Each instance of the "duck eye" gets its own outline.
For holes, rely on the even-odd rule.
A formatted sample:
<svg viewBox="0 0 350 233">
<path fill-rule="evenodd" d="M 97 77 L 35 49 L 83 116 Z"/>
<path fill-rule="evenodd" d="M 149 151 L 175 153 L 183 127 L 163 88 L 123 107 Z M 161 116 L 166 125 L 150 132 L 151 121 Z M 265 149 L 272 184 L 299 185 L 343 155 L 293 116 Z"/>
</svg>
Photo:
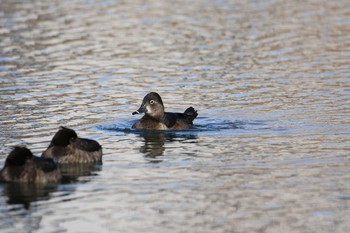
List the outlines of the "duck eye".
<svg viewBox="0 0 350 233">
<path fill-rule="evenodd" d="M 154 104 L 156 102 L 154 100 L 150 100 L 150 104 Z"/>
</svg>

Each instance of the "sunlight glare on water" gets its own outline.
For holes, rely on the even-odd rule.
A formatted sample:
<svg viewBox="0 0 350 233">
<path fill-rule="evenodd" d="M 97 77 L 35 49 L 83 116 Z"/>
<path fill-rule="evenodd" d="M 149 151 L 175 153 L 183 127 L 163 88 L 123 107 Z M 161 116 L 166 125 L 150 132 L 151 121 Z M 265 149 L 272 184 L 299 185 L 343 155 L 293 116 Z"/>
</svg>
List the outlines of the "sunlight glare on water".
<svg viewBox="0 0 350 233">
<path fill-rule="evenodd" d="M 103 147 L 103 163 L 62 168 L 64 179 L 57 185 L 38 185 L 0 184 L 0 232 L 250 232 L 350 232 L 350 161 L 349 156 L 350 126 L 350 2 L 345 0 L 327 1 L 323 0 L 293 1 L 270 0 L 266 1 L 228 1 L 222 0 L 176 1 L 93 1 L 6 1 L 0 1 L 0 167 L 13 145 L 25 145 L 38 155 L 47 147 L 52 137 L 61 125 L 75 129 L 79 136 L 97 140 Z M 130 127 L 141 115 L 130 115 L 138 109 L 144 96 L 151 91 L 158 92 L 162 97 L 166 111 L 182 112 L 191 105 L 199 111 L 193 129 L 167 132 L 134 130 Z"/>
</svg>

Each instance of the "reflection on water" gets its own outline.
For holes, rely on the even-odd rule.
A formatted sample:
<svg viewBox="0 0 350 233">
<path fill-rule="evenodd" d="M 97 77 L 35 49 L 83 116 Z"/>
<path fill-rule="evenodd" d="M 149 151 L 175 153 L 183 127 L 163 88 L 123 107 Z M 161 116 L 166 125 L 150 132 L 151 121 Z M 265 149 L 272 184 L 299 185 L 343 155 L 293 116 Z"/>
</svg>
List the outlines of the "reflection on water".
<svg viewBox="0 0 350 233">
<path fill-rule="evenodd" d="M 177 141 L 183 143 L 187 142 L 185 140 L 189 140 L 193 143 L 197 143 L 193 140 L 197 139 L 197 135 L 193 135 L 190 131 L 182 131 L 182 134 L 177 132 L 173 132 L 151 131 L 142 131 L 139 133 L 139 137 L 143 138 L 144 144 L 144 145 L 140 147 L 140 152 L 145 154 L 146 157 L 153 158 L 163 155 L 164 152 L 166 147 L 166 144 L 170 144 L 172 142 Z M 162 162 L 161 158 L 157 158 L 157 160 L 150 160 L 153 162 Z"/>
<path fill-rule="evenodd" d="M 50 193 L 51 193 L 57 190 L 57 186 L 55 185 L 42 185 L 28 184 L 8 183 L 4 183 L 2 189 L 2 195 L 3 195 L 7 197 L 7 203 L 10 204 L 22 204 L 25 209 L 29 209 L 30 207 L 30 203 L 42 200 L 46 200 L 50 199 Z"/>
<path fill-rule="evenodd" d="M 127 1 L 102 0 L 42 1 L 18 1 L 2 0 L 0 6 L 0 168 L 2 166 L 10 147 L 18 144 L 25 145 L 38 155 L 45 149 L 59 126 L 63 125 L 79 131 L 80 136 L 97 140 L 103 147 L 103 165 L 62 167 L 64 178 L 62 183 L 55 186 L 37 187 L 0 184 L 0 232 L 81 232 L 329 232 L 350 233 L 349 215 L 350 177 L 349 137 L 350 127 L 350 69 L 349 64 L 350 18 L 350 4 L 349 0 L 265 1 L 212 0 L 188 1 L 133 0 Z M 192 105 L 200 114 L 194 121 L 194 129 L 182 132 L 139 132 L 129 128 L 139 117 L 130 115 L 139 105 L 140 97 L 152 91 L 158 92 L 162 97 L 167 112 L 179 112 Z"/>
<path fill-rule="evenodd" d="M 79 177 L 96 175 L 96 171 L 97 172 L 101 171 L 102 167 L 102 163 L 96 163 L 88 164 L 65 164 L 59 165 L 59 168 L 61 172 L 62 176 L 62 183 L 73 183 L 78 181 Z"/>
<path fill-rule="evenodd" d="M 101 164 L 73 164 L 69 165 L 60 165 L 60 170 L 62 174 L 62 178 L 61 182 L 63 185 L 50 184 L 44 185 L 39 184 L 5 183 L 2 186 L 2 195 L 7 196 L 7 204 L 22 204 L 25 209 L 29 209 L 31 202 L 41 201 L 50 199 L 50 193 L 57 191 L 59 189 L 65 189 L 65 184 L 71 184 L 84 183 L 89 182 L 88 176 L 96 175 L 96 171 L 97 172 L 101 171 Z M 72 192 L 71 188 L 68 189 Z"/>
<path fill-rule="evenodd" d="M 147 132 L 143 134 L 140 134 L 140 137 L 143 137 L 144 141 L 144 145 L 140 147 L 140 152 L 145 154 L 148 157 L 153 158 L 163 155 L 163 154 L 165 150 L 164 143 L 165 145 L 165 137 L 164 133 L 147 133 Z M 163 160 L 157 160 L 157 162 L 161 162 Z M 152 162 L 155 162 L 155 160 L 152 160 Z"/>
</svg>

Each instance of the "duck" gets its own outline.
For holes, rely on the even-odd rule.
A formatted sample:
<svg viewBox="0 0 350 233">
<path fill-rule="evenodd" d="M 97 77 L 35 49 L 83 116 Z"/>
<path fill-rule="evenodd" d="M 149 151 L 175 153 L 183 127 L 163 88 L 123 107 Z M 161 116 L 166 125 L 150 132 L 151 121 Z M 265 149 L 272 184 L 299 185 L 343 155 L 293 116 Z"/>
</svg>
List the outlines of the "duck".
<svg viewBox="0 0 350 233">
<path fill-rule="evenodd" d="M 61 164 L 91 163 L 100 162 L 102 161 L 102 148 L 100 144 L 96 141 L 91 139 L 83 138 L 78 137 L 77 133 L 72 129 L 65 127 L 61 126 L 52 139 L 49 145 L 46 150 L 42 153 L 42 157 L 47 158 L 52 158 L 56 163 Z"/>
<path fill-rule="evenodd" d="M 44 184 L 49 183 L 54 183 L 58 182 L 61 178 L 61 174 L 59 169 L 57 165 L 52 158 L 45 158 L 34 156 L 30 150 L 25 147 L 15 146 L 6 159 L 4 166 L 0 172 L 0 181 L 4 182 L 25 183 L 40 183 Z"/>
<path fill-rule="evenodd" d="M 188 108 L 182 113 L 165 112 L 164 104 L 161 97 L 158 93 L 154 92 L 150 92 L 144 97 L 141 105 L 138 110 L 133 112 L 132 115 L 144 113 L 144 116 L 139 120 L 135 122 L 132 126 L 133 129 L 158 130 L 184 130 L 189 129 L 193 127 L 193 121 L 198 115 L 196 110 L 192 107 Z"/>
</svg>

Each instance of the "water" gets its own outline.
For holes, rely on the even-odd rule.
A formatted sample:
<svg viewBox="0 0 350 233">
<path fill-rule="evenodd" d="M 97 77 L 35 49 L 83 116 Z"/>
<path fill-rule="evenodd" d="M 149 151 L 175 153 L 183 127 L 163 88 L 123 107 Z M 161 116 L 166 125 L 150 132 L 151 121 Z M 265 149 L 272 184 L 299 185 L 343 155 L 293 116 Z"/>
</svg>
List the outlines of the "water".
<svg viewBox="0 0 350 233">
<path fill-rule="evenodd" d="M 350 100 L 350 6 L 349 1 L 282 1 L 278 0 L 258 1 L 137 1 L 5 1 L 0 2 L 0 167 L 13 145 L 27 145 L 37 156 L 45 149 L 60 124 L 75 129 L 80 136 L 99 140 L 104 150 L 103 164 L 74 167 L 63 171 L 65 176 L 61 184 L 44 186 L 0 184 L 0 232 L 312 232 L 350 232 Z M 129 129 L 138 116 L 130 115 L 140 106 L 143 96 L 151 91 L 159 92 L 168 111 L 183 111 L 191 105 L 200 113 L 193 130 L 174 132 L 142 132 Z"/>
</svg>

